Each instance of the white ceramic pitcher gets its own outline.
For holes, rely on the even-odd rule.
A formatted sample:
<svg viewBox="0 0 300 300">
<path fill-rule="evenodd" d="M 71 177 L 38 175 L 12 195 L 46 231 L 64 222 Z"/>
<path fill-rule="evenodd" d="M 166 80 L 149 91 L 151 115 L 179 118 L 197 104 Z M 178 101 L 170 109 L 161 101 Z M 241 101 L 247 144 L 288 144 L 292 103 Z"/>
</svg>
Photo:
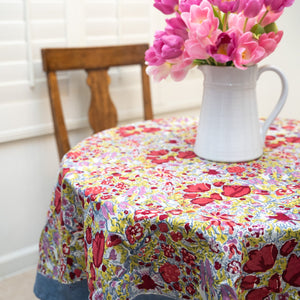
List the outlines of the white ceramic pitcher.
<svg viewBox="0 0 300 300">
<path fill-rule="evenodd" d="M 203 65 L 198 68 L 204 73 L 204 86 L 202 103 L 194 151 L 200 157 L 209 160 L 220 162 L 239 162 L 253 160 L 258 158 L 263 154 L 264 142 L 266 133 L 269 127 L 281 110 L 287 98 L 288 87 L 287 80 L 283 73 L 276 67 L 267 65 L 259 68 L 255 65 L 243 70 L 232 67 L 221 67 L 217 66 Z M 256 83 L 261 74 L 266 71 L 273 71 L 279 75 L 282 85 L 281 95 L 275 107 L 270 115 L 262 125 L 260 124 L 257 110 L 256 89 Z"/>
</svg>

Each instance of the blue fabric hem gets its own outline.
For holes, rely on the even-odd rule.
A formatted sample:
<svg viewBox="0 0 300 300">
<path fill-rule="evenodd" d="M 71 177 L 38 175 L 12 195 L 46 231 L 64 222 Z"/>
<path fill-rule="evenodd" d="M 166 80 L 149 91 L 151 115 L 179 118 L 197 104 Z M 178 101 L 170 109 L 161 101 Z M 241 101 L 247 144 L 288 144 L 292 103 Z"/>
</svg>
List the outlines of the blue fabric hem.
<svg viewBox="0 0 300 300">
<path fill-rule="evenodd" d="M 89 292 L 87 282 L 87 280 L 84 280 L 70 284 L 64 284 L 57 281 L 51 278 L 49 278 L 37 272 L 34 288 L 34 293 L 36 297 L 42 300 L 83 300 L 89 298 Z M 168 300 L 175 299 L 166 296 L 150 294 L 137 295 L 133 300 Z"/>
<path fill-rule="evenodd" d="M 57 281 L 53 279 L 47 277 L 39 273 L 37 273 L 36 279 L 34 287 L 34 292 L 37 298 L 44 300 L 83 300 L 89 298 L 89 292 L 87 283 L 87 279 L 70 284 L 64 284 Z"/>
<path fill-rule="evenodd" d="M 145 295 L 140 295 L 134 298 L 133 300 L 174 300 L 174 298 L 171 298 L 166 296 L 150 294 L 143 294 Z"/>
</svg>

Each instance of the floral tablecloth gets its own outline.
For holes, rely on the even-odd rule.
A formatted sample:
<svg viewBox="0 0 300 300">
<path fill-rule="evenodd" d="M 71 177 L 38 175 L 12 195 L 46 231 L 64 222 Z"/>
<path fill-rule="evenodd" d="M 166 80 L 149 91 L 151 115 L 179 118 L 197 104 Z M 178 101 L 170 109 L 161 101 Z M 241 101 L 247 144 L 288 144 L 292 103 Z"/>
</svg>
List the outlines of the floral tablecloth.
<svg viewBox="0 0 300 300">
<path fill-rule="evenodd" d="M 66 154 L 62 162 L 58 180 L 48 214 L 47 223 L 40 238 L 40 257 L 35 292 L 40 298 L 45 283 L 50 286 L 53 282 L 62 289 L 66 287 L 74 290 L 86 289 L 90 299 L 132 299 L 141 294 L 159 295 L 179 299 L 300 299 L 300 121 L 290 120 L 277 120 L 268 131 L 264 155 L 256 161 L 231 164 L 210 162 L 197 157 L 193 151 L 197 120 L 193 118 L 171 118 L 138 123 L 105 131 L 87 138 Z M 51 291 L 47 299 L 58 299 Z"/>
</svg>

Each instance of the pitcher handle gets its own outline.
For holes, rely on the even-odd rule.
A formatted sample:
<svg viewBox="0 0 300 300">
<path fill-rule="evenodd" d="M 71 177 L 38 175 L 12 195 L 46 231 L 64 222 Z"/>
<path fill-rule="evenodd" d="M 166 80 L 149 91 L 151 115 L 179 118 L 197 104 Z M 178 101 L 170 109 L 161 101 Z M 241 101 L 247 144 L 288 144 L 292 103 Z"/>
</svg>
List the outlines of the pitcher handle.
<svg viewBox="0 0 300 300">
<path fill-rule="evenodd" d="M 280 98 L 269 116 L 264 123 L 262 127 L 262 137 L 264 142 L 265 138 L 268 129 L 271 124 L 278 115 L 281 110 L 283 107 L 286 101 L 288 93 L 288 84 L 286 76 L 277 67 L 270 65 L 266 65 L 261 67 L 258 70 L 257 80 L 258 80 L 261 74 L 266 71 L 272 71 L 276 73 L 280 78 L 282 87 L 281 92 Z"/>
</svg>

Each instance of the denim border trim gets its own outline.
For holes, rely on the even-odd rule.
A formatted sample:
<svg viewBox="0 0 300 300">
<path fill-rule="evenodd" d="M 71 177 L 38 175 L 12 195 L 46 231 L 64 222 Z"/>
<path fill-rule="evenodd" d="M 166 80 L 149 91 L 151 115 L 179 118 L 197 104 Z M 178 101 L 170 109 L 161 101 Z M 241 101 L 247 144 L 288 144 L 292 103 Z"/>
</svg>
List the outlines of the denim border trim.
<svg viewBox="0 0 300 300">
<path fill-rule="evenodd" d="M 34 288 L 34 293 L 36 297 L 42 300 L 83 300 L 89 298 L 89 292 L 87 283 L 87 279 L 80 281 L 70 284 L 64 284 L 57 281 L 53 279 L 47 277 L 37 272 Z"/>
</svg>

